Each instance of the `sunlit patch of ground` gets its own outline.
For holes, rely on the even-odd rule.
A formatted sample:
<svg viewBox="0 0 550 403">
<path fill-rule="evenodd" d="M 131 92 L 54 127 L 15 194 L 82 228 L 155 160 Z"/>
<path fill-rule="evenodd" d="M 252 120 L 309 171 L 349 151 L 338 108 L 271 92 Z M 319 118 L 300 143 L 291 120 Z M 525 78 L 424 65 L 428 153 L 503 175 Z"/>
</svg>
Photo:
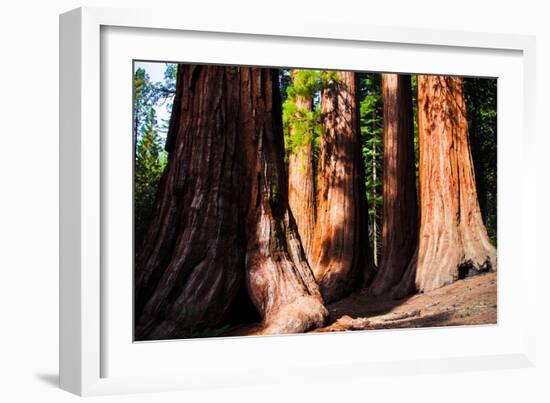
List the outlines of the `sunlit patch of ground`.
<svg viewBox="0 0 550 403">
<path fill-rule="evenodd" d="M 488 273 L 458 281 L 448 286 L 422 294 L 418 294 L 401 300 L 393 300 L 385 298 L 367 296 L 364 292 L 358 292 L 329 306 L 328 326 L 313 331 L 319 332 L 353 330 L 445 326 L 492 324 L 497 324 L 497 273 Z"/>
<path fill-rule="evenodd" d="M 497 273 L 487 273 L 457 281 L 450 285 L 422 294 L 418 294 L 399 300 L 393 300 L 388 298 L 368 296 L 366 292 L 360 291 L 327 306 L 329 313 L 325 327 L 312 330 L 312 332 L 328 332 L 379 329 L 429 327 L 493 324 L 497 324 Z M 258 324 L 248 324 L 233 329 L 223 336 L 239 336 L 256 334 Z"/>
</svg>

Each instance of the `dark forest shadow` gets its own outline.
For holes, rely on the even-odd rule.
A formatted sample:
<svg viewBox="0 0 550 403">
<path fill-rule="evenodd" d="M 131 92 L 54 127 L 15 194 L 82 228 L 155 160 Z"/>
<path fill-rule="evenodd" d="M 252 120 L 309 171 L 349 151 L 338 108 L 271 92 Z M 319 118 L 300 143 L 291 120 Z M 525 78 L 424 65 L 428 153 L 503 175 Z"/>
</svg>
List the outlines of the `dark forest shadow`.
<svg viewBox="0 0 550 403">
<path fill-rule="evenodd" d="M 411 295 L 400 299 L 395 299 L 388 296 L 372 296 L 367 294 L 366 290 L 362 290 L 349 295 L 349 296 L 328 305 L 329 315 L 327 319 L 327 324 L 331 324 L 343 316 L 347 315 L 353 318 L 358 318 L 363 317 L 365 318 L 384 315 L 392 311 L 396 308 L 404 304 L 415 295 Z"/>
</svg>

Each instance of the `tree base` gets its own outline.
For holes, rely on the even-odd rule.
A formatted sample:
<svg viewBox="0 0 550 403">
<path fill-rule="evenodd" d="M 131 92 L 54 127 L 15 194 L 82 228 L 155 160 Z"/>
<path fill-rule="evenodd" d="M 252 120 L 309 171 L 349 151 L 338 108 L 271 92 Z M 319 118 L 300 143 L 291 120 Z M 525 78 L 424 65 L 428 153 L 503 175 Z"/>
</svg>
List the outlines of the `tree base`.
<svg viewBox="0 0 550 403">
<path fill-rule="evenodd" d="M 312 296 L 304 296 L 298 298 L 293 302 L 280 307 L 277 311 L 270 314 L 263 323 L 253 334 L 256 335 L 270 335 L 277 334 L 300 333 L 319 327 L 323 326 L 328 313 L 322 302 L 318 297 Z"/>
</svg>

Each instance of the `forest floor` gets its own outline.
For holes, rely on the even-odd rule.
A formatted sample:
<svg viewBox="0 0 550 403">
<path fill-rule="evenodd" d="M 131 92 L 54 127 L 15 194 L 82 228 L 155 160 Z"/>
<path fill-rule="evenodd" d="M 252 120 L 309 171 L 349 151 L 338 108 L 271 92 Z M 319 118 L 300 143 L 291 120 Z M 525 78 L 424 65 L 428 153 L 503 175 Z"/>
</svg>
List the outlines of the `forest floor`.
<svg viewBox="0 0 550 403">
<path fill-rule="evenodd" d="M 329 314 L 327 326 L 313 330 L 315 332 L 399 328 L 492 324 L 497 324 L 497 274 L 493 272 L 467 278 L 441 288 L 426 293 L 418 294 L 399 300 L 369 296 L 361 291 L 328 306 Z"/>
<path fill-rule="evenodd" d="M 363 291 L 359 291 L 343 299 L 328 305 L 329 315 L 325 326 L 311 331 L 314 332 L 327 332 L 381 329 L 431 327 L 491 324 L 497 324 L 497 273 L 491 272 L 460 280 L 450 285 L 425 293 L 413 295 L 403 299 L 397 300 L 386 298 L 369 296 Z M 228 336 L 238 336 L 255 334 L 258 326 L 249 324 L 235 328 L 224 335 Z"/>
</svg>

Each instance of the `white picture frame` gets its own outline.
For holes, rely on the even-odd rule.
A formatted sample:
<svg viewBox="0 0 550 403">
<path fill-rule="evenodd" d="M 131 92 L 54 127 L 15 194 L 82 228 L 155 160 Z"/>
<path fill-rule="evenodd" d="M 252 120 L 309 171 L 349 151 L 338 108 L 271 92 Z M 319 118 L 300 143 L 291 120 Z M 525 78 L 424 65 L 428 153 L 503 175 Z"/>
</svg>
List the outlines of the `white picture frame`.
<svg viewBox="0 0 550 403">
<path fill-rule="evenodd" d="M 78 395 L 89 395 L 287 382 L 342 379 L 377 374 L 400 374 L 526 367 L 535 365 L 535 323 L 525 313 L 520 321 L 518 312 L 535 312 L 535 283 L 534 242 L 527 242 L 528 234 L 535 234 L 534 177 L 534 165 L 535 39 L 529 36 L 425 30 L 307 21 L 297 26 L 281 22 L 204 19 L 190 15 L 144 10 L 82 8 L 60 15 L 60 386 Z M 131 120 L 126 119 L 131 103 L 131 70 L 126 70 L 131 59 L 212 63 L 270 65 L 495 76 L 492 72 L 503 72 L 499 76 L 499 324 L 494 326 L 360 332 L 314 336 L 304 335 L 133 343 L 130 337 L 131 299 L 127 235 L 131 228 L 131 218 L 115 200 L 128 200 L 130 155 L 113 164 L 112 154 L 123 149 L 129 138 L 113 134 L 125 132 Z M 342 53 L 338 61 L 316 58 L 311 48 L 323 48 Z M 521 177 L 506 165 L 506 157 L 512 150 L 523 165 Z M 452 346 L 466 337 L 480 338 L 481 342 L 470 347 Z M 522 192 L 515 197 L 508 180 L 522 183 Z M 521 113 L 510 116 L 505 112 L 520 105 Z M 397 344 L 405 347 L 385 351 L 383 347 Z M 116 253 L 106 240 L 117 239 Z M 108 270 L 118 260 L 123 270 Z M 155 49 L 146 43 L 153 40 L 162 45 Z M 368 63 L 356 55 L 373 55 Z M 131 44 L 140 37 L 140 50 Z M 406 343 L 418 347 L 413 355 Z M 314 353 L 322 348 L 326 351 L 322 357 Z M 188 46 L 173 53 L 180 43 Z M 216 359 L 219 363 L 213 371 L 211 365 Z M 512 102 L 502 97 L 519 97 Z M 512 133 L 522 137 L 511 141 Z M 518 211 L 513 217 L 505 212 Z M 508 270 L 512 265 L 522 270 Z"/>
</svg>

